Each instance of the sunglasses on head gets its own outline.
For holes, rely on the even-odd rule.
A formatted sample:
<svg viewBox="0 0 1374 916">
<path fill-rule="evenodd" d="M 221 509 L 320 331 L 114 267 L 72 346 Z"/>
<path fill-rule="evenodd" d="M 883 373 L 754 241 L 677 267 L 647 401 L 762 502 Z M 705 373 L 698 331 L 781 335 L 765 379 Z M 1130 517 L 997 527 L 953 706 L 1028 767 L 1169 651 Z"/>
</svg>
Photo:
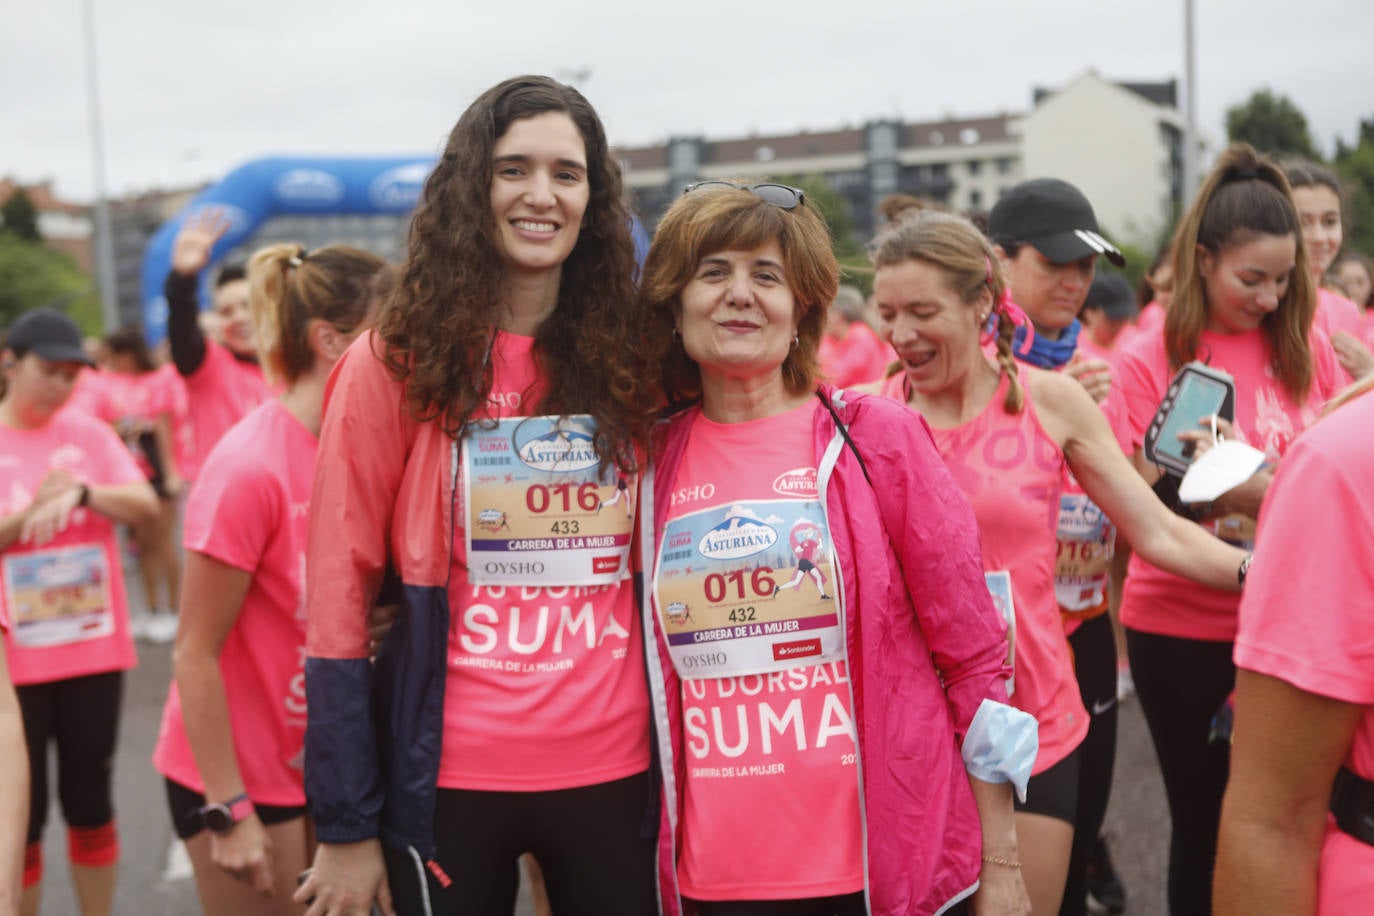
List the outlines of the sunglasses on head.
<svg viewBox="0 0 1374 916">
<path fill-rule="evenodd" d="M 748 185 L 719 180 L 707 180 L 688 185 L 684 191 L 684 195 L 705 188 L 730 188 L 749 192 L 767 203 L 785 210 L 791 210 L 805 204 L 805 193 L 799 188 L 776 183 L 764 183 Z"/>
</svg>

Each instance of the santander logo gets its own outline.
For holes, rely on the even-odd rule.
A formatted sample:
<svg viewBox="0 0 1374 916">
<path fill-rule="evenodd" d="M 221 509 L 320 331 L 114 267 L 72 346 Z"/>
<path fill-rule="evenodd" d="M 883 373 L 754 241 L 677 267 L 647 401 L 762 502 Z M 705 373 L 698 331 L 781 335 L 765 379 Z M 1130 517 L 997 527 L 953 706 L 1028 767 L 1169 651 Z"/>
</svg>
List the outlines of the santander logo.
<svg viewBox="0 0 1374 916">
<path fill-rule="evenodd" d="M 817 470 L 813 467 L 808 468 L 798 468 L 787 471 L 780 475 L 773 481 L 772 488 L 778 494 L 789 497 L 808 498 L 817 496 Z"/>
</svg>

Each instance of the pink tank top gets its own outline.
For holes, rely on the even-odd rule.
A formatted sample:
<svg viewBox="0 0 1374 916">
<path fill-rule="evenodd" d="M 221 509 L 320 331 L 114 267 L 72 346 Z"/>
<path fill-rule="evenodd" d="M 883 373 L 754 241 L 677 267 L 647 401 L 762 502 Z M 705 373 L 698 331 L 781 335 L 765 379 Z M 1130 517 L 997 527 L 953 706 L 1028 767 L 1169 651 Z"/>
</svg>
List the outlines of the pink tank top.
<svg viewBox="0 0 1374 916">
<path fill-rule="evenodd" d="M 1020 414 L 1007 414 L 1003 406 L 1009 382 L 1004 375 L 992 399 L 975 419 L 955 428 L 932 427 L 933 438 L 954 480 L 969 501 L 979 524 L 985 572 L 1009 572 L 1015 613 L 1013 705 L 1033 715 L 1040 725 L 1040 749 L 1032 774 L 1038 774 L 1064 759 L 1082 741 L 1088 726 L 1054 589 L 1060 495 L 1066 466 L 1062 451 L 1042 428 L 1027 389 L 1028 369 L 1018 364 L 1018 377 L 1027 398 Z M 905 375 L 898 374 L 887 381 L 883 392 L 905 402 Z"/>
</svg>

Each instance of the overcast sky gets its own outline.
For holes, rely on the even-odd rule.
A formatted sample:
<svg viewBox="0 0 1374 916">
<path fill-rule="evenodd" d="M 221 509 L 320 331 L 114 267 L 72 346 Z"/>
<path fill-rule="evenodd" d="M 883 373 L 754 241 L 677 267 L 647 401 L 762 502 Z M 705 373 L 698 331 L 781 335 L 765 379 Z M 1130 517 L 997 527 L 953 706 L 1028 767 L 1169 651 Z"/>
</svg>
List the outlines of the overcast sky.
<svg viewBox="0 0 1374 916">
<path fill-rule="evenodd" d="M 824 3 L 773 0 L 608 2 L 529 0 L 240 0 L 227 4 L 193 0 L 90 0 L 94 8 L 109 187 L 113 194 L 213 179 L 242 162 L 270 154 L 433 154 L 464 107 L 483 89 L 507 76 L 531 71 L 575 79 L 602 116 L 613 144 L 652 144 L 681 133 L 720 138 L 855 125 L 878 115 L 917 119 L 1026 111 L 1035 85 L 1059 87 L 1091 67 L 1108 78 L 1157 81 L 1182 76 L 1182 0 L 886 0 Z M 1263 85 L 1287 95 L 1306 113 L 1320 148 L 1330 153 L 1337 135 L 1353 139 L 1360 117 L 1374 117 L 1374 3 L 1369 0 L 1197 0 L 1200 127 L 1214 143 L 1224 142 L 1224 110 Z M 0 35 L 0 173 L 28 182 L 51 178 L 62 197 L 88 201 L 94 189 L 83 57 L 81 0 L 4 0 L 6 29 Z"/>
</svg>

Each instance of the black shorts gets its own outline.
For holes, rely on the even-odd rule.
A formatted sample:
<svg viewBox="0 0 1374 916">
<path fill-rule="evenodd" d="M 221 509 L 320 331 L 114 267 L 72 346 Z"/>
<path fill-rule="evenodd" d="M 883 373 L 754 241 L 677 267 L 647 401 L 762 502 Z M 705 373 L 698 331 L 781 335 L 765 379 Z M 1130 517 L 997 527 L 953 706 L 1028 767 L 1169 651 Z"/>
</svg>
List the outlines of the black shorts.
<svg viewBox="0 0 1374 916">
<path fill-rule="evenodd" d="M 798 571 L 803 574 L 810 572 L 812 570 L 816 569 L 816 565 L 811 561 L 801 557 L 798 564 Z"/>
<path fill-rule="evenodd" d="M 205 829 L 198 811 L 208 803 L 204 795 L 170 779 L 165 779 L 166 793 L 174 829 L 178 837 L 183 841 L 191 839 Z M 271 826 L 291 821 L 306 815 L 306 806 L 271 806 L 254 803 L 254 813 L 265 826 Z"/>
<path fill-rule="evenodd" d="M 1014 807 L 1016 812 L 1041 815 L 1065 821 L 1072 826 L 1076 824 L 1079 774 L 1079 753 L 1076 747 L 1068 756 L 1041 773 L 1030 778 L 1024 804 L 1014 797 Z"/>
</svg>

